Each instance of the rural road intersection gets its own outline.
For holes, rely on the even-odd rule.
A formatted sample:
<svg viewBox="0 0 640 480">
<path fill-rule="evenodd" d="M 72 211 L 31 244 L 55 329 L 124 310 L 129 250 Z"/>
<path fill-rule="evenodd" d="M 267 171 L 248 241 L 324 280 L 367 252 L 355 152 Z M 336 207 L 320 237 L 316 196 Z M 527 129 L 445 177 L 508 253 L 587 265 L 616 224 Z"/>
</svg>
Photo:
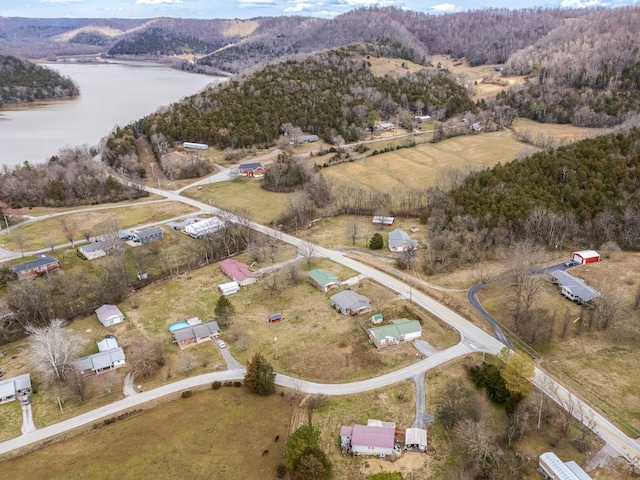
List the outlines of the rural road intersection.
<svg viewBox="0 0 640 480">
<path fill-rule="evenodd" d="M 314 255 L 324 257 L 349 268 L 412 300 L 415 304 L 436 316 L 460 333 L 461 342 L 452 347 L 434 354 L 425 359 L 396 371 L 366 380 L 344 384 L 320 384 L 277 374 L 276 384 L 309 394 L 346 395 L 381 388 L 422 374 L 430 369 L 472 352 L 499 353 L 505 344 L 474 325 L 453 311 L 419 291 L 413 290 L 403 281 L 335 251 L 314 245 Z M 128 396 L 116 402 L 59 423 L 42 428 L 0 444 L 0 455 L 51 437 L 121 413 L 158 398 L 215 381 L 230 381 L 241 380 L 244 376 L 244 369 L 234 368 L 233 357 L 223 349 L 223 355 L 228 354 L 231 359 L 225 358 L 231 370 L 192 377 L 151 390 Z M 640 468 L 640 444 L 626 435 L 605 418 L 541 370 L 536 369 L 532 382 L 561 407 L 571 412 L 575 418 L 587 425 L 619 454 L 635 466 Z M 222 215 L 226 218 L 235 218 L 228 213 L 197 200 L 181 196 L 178 192 L 145 187 L 147 191 L 178 202 L 191 205 L 202 211 Z M 295 246 L 302 252 L 309 242 L 253 222 L 251 228 Z"/>
</svg>

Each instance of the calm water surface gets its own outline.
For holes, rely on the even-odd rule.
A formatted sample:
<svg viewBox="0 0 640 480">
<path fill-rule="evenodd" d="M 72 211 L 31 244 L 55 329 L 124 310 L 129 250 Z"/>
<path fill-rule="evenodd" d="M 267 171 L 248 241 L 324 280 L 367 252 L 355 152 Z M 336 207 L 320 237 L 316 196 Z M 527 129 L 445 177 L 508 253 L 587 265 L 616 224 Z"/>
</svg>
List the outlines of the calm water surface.
<svg viewBox="0 0 640 480">
<path fill-rule="evenodd" d="M 75 99 L 33 104 L 26 106 L 10 106 L 0 109 L 0 165 L 11 166 L 21 164 L 26 160 L 32 163 L 43 163 L 64 147 L 82 145 L 96 145 L 117 126 L 123 126 L 155 111 L 160 107 L 177 101 L 186 96 L 199 92 L 208 85 L 223 82 L 225 78 L 186 73 L 160 65 L 137 62 L 122 62 L 105 64 L 44 64 L 75 80 L 80 89 L 80 96 Z"/>
</svg>

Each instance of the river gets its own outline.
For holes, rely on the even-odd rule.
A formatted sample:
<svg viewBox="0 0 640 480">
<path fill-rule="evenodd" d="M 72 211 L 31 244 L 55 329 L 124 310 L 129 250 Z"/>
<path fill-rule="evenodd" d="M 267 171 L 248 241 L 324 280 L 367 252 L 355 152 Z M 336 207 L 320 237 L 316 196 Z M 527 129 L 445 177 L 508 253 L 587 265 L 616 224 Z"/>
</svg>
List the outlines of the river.
<svg viewBox="0 0 640 480">
<path fill-rule="evenodd" d="M 182 72 L 162 65 L 142 62 L 119 62 L 115 63 L 64 63 L 42 64 L 73 79 L 80 88 L 80 96 L 73 99 L 18 105 L 8 105 L 0 110 L 0 165 L 13 166 L 24 162 L 41 163 L 46 161 L 63 147 L 83 145 L 96 145 L 117 126 L 122 126 L 156 111 L 159 107 L 167 105 L 200 91 L 208 85 L 223 82 L 224 78 Z"/>
</svg>

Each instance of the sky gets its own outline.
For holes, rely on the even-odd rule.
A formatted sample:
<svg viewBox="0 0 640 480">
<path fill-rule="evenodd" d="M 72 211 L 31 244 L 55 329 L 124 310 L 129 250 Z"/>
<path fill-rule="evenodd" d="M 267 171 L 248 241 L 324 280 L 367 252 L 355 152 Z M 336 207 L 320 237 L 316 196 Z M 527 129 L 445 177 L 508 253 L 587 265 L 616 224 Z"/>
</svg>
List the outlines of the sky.
<svg viewBox="0 0 640 480">
<path fill-rule="evenodd" d="M 0 0 L 0 17 L 61 18 L 139 18 L 168 17 L 209 19 L 218 18 L 230 19 L 234 18 L 243 19 L 264 16 L 297 15 L 332 18 L 355 8 L 373 6 L 392 6 L 432 14 L 457 12 L 473 9 L 496 8 L 565 7 L 570 8 L 593 7 L 601 6 L 610 7 L 625 5 L 638 4 L 640 0 L 444 0 Z"/>
</svg>

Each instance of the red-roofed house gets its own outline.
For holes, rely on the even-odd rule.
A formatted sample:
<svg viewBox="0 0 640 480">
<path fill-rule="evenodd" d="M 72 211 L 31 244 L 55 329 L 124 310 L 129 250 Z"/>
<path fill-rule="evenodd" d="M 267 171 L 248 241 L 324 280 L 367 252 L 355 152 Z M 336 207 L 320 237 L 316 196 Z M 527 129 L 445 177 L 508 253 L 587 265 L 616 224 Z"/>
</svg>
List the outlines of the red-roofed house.
<svg viewBox="0 0 640 480">
<path fill-rule="evenodd" d="M 249 269 L 247 265 L 234 259 L 229 258 L 221 261 L 220 263 L 220 267 L 223 272 L 237 282 L 239 285 L 244 286 L 251 284 L 257 281 L 253 273 Z"/>
</svg>

